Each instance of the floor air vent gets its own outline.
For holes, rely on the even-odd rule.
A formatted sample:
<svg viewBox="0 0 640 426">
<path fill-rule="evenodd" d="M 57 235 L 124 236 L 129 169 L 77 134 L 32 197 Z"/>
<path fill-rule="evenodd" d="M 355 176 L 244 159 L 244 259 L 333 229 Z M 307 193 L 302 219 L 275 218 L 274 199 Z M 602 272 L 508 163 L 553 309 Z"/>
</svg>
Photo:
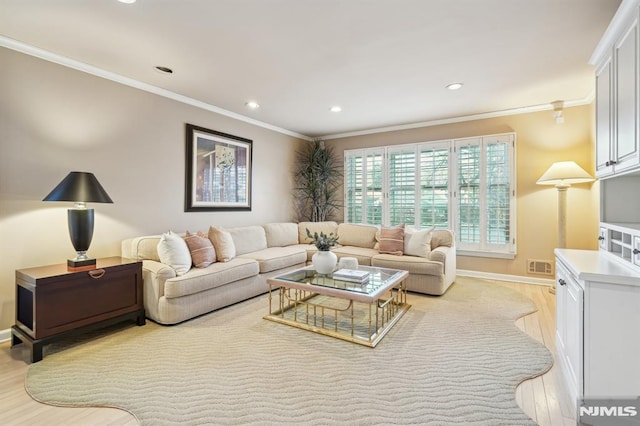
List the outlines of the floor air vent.
<svg viewBox="0 0 640 426">
<path fill-rule="evenodd" d="M 553 270 L 551 261 L 541 260 L 534 260 L 528 259 L 528 273 L 534 274 L 553 275 Z"/>
</svg>

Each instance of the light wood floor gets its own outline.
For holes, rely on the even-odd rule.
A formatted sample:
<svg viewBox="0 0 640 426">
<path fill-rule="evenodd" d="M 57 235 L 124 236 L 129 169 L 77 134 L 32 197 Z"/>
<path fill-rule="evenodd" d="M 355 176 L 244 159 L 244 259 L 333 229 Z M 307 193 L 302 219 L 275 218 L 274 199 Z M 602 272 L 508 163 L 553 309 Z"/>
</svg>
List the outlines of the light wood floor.
<svg viewBox="0 0 640 426">
<path fill-rule="evenodd" d="M 0 424 L 8 425 L 136 425 L 138 421 L 130 414 L 121 410 L 110 408 L 61 408 L 38 403 L 30 398 L 24 389 L 24 381 L 28 365 L 28 353 L 20 344 L 11 350 L 9 341 L 0 345 Z M 563 426 L 575 425 L 575 414 L 571 411 L 568 394 L 563 385 L 557 361 L 549 372 L 539 377 L 522 383 L 516 390 L 516 399 L 520 407 L 535 421 L 540 425 Z M 516 324 L 524 331 L 547 346 L 555 356 L 555 296 L 549 292 L 549 287 L 499 282 L 495 281 L 496 285 L 508 286 L 530 297 L 537 305 L 539 311 L 518 320 Z"/>
</svg>

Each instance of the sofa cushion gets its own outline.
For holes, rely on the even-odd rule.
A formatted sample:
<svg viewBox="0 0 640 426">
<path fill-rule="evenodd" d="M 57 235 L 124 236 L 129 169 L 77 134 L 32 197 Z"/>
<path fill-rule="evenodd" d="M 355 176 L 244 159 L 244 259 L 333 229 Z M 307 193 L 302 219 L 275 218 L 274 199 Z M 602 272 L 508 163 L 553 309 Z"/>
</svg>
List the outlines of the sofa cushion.
<svg viewBox="0 0 640 426">
<path fill-rule="evenodd" d="M 371 265 L 371 257 L 378 254 L 377 250 L 370 248 L 359 247 L 353 246 L 342 246 L 332 250 L 339 258 L 344 257 L 355 257 L 358 261 L 359 265 L 363 265 L 367 266 Z"/>
<path fill-rule="evenodd" d="M 360 224 L 342 223 L 338 225 L 337 233 L 339 238 L 339 244 L 346 246 L 354 246 L 368 248 L 373 248 L 376 242 L 375 236 L 378 229 L 378 227 L 372 225 Z"/>
<path fill-rule="evenodd" d="M 307 261 L 310 262 L 312 258 L 313 254 L 314 254 L 319 250 L 312 244 L 298 244 L 294 246 L 290 246 L 293 248 L 298 248 L 302 251 L 306 252 L 307 257 Z"/>
<path fill-rule="evenodd" d="M 187 244 L 181 236 L 170 231 L 162 235 L 157 245 L 157 250 L 161 263 L 171 266 L 179 276 L 184 274 L 190 270 L 192 265 L 192 259 Z"/>
<path fill-rule="evenodd" d="M 306 251 L 297 246 L 277 247 L 273 247 L 239 256 L 243 258 L 252 259 L 258 262 L 260 273 L 265 273 L 280 269 L 302 264 L 305 264 L 307 257 Z"/>
<path fill-rule="evenodd" d="M 322 232 L 328 235 L 331 234 L 337 235 L 338 224 L 333 221 L 327 221 L 323 222 L 300 222 L 298 225 L 298 242 L 304 244 L 310 244 L 313 240 L 307 236 L 306 230 L 308 229 L 312 235 L 316 232 L 319 234 Z"/>
<path fill-rule="evenodd" d="M 414 256 L 428 258 L 431 251 L 431 238 L 434 227 L 430 227 L 432 228 L 422 229 L 406 228 L 404 235 L 404 254 Z"/>
<path fill-rule="evenodd" d="M 443 263 L 429 260 L 420 257 L 410 256 L 401 256 L 386 254 L 379 254 L 372 257 L 371 262 L 372 266 L 404 270 L 408 271 L 410 274 L 421 275 L 440 275 L 444 273 L 444 267 Z"/>
<path fill-rule="evenodd" d="M 283 247 L 298 244 L 298 226 L 294 223 L 271 223 L 263 225 L 266 235 L 267 247 Z"/>
<path fill-rule="evenodd" d="M 231 235 L 235 248 L 236 256 L 257 251 L 262 250 L 267 248 L 267 242 L 264 227 L 256 225 L 257 226 L 249 226 L 229 228 L 224 229 Z"/>
<path fill-rule="evenodd" d="M 379 245 L 379 252 L 385 254 L 402 255 L 404 248 L 404 224 L 393 227 L 382 227 L 380 232 Z"/>
<path fill-rule="evenodd" d="M 152 235 L 150 236 L 143 236 L 124 240 L 122 243 L 122 256 L 128 258 L 136 260 L 152 260 L 160 262 L 157 247 L 162 235 Z"/>
<path fill-rule="evenodd" d="M 200 233 L 195 234 L 190 232 L 187 229 L 184 239 L 189 249 L 193 265 L 198 268 L 203 268 L 208 266 L 216 261 L 216 254 L 212 243 L 207 236 Z"/>
<path fill-rule="evenodd" d="M 230 233 L 220 228 L 211 225 L 208 235 L 215 249 L 217 260 L 221 262 L 227 262 L 233 259 L 236 255 L 235 245 Z"/>
<path fill-rule="evenodd" d="M 236 258 L 226 262 L 216 262 L 205 268 L 192 268 L 187 274 L 166 280 L 164 290 L 164 296 L 168 298 L 176 298 L 200 292 L 206 290 L 222 286 L 245 278 L 257 275 L 259 272 L 259 265 L 253 260 L 240 258 Z"/>
</svg>

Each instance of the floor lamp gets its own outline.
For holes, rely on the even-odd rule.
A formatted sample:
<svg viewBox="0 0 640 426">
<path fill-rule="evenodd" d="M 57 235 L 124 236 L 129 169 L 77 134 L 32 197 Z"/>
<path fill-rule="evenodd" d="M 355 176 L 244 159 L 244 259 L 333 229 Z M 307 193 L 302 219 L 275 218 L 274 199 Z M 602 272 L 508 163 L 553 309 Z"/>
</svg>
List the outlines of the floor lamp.
<svg viewBox="0 0 640 426">
<path fill-rule="evenodd" d="M 554 185 L 558 192 L 558 239 L 557 248 L 566 248 L 566 231 L 567 189 L 573 184 L 591 182 L 596 180 L 577 164 L 573 160 L 553 163 L 550 168 L 540 177 L 536 183 L 540 185 Z M 554 284 L 550 291 L 555 294 L 555 279 Z"/>
</svg>

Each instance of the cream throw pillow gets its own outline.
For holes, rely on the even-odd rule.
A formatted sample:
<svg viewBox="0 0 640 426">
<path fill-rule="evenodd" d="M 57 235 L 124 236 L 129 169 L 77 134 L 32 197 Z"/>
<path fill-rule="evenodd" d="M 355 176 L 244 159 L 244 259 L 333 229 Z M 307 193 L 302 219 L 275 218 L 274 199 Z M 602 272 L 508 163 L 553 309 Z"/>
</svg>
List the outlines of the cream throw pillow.
<svg viewBox="0 0 640 426">
<path fill-rule="evenodd" d="M 212 242 L 215 249 L 217 260 L 223 262 L 227 262 L 233 259 L 236 255 L 235 246 L 231 234 L 219 227 L 211 226 L 208 233 L 209 238 Z"/>
<path fill-rule="evenodd" d="M 157 246 L 158 253 L 161 263 L 168 265 L 173 268 L 178 276 L 183 275 L 191 269 L 192 261 L 190 253 L 187 244 L 181 236 L 170 231 L 167 233 L 162 234 L 161 238 Z"/>
<path fill-rule="evenodd" d="M 435 227 L 431 227 L 431 228 L 420 230 L 409 228 L 405 229 L 404 238 L 404 254 L 419 257 L 428 258 L 431 250 L 431 242 L 432 232 Z"/>
<path fill-rule="evenodd" d="M 402 255 L 404 250 L 404 229 L 405 225 L 402 224 L 396 227 L 382 227 L 380 231 L 379 252 L 385 254 Z"/>
<path fill-rule="evenodd" d="M 193 264 L 198 268 L 204 268 L 210 265 L 216 261 L 216 254 L 212 242 L 207 238 L 209 237 L 199 233 L 195 234 L 191 233 L 187 230 L 184 239 L 189 249 Z"/>
</svg>

